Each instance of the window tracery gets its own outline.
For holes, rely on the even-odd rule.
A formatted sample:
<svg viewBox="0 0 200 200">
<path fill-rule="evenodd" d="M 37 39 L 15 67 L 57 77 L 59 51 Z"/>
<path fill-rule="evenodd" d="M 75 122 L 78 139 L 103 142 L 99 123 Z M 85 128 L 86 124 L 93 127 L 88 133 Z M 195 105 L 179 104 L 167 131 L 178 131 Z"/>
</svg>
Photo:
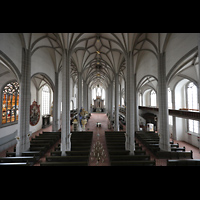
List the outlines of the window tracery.
<svg viewBox="0 0 200 200">
<path fill-rule="evenodd" d="M 3 88 L 2 95 L 3 99 L 2 100 L 2 124 L 8 124 L 12 122 L 18 121 L 19 109 L 19 83 L 15 81 L 13 81 L 9 83 Z"/>
</svg>

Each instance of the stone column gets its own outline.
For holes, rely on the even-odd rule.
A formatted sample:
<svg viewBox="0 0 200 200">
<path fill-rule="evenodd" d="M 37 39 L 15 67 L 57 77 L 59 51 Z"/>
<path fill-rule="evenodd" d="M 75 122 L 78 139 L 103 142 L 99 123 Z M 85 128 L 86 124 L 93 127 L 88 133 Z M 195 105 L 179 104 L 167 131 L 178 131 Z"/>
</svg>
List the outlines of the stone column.
<svg viewBox="0 0 200 200">
<path fill-rule="evenodd" d="M 130 150 L 130 154 L 132 155 L 134 154 L 135 146 L 135 109 L 135 86 L 134 88 L 135 80 L 133 62 L 132 58 L 133 60 L 132 52 L 129 52 L 127 56 L 127 73 L 126 78 L 127 76 L 126 87 L 126 131 L 127 135 L 126 146 L 128 149 L 126 150 Z"/>
<path fill-rule="evenodd" d="M 198 107 L 200 113 L 200 65 L 198 66 L 199 70 L 199 74 L 198 78 L 199 76 L 198 83 L 198 90 L 197 88 L 198 94 L 198 99 L 199 109 Z M 199 36 L 198 39 L 198 58 L 200 58 L 200 33 L 197 35 Z M 198 123 L 199 125 L 199 131 L 200 129 L 200 122 Z"/>
<path fill-rule="evenodd" d="M 29 137 L 30 137 L 29 129 L 30 117 L 31 94 L 30 91 L 31 71 L 31 51 L 28 49 L 23 48 L 22 51 L 22 61 L 21 76 L 20 85 L 19 104 L 19 114 L 18 127 L 16 151 L 16 156 L 20 156 L 23 151 L 27 151 L 29 149 L 30 145 Z"/>
<path fill-rule="evenodd" d="M 91 89 L 87 84 L 88 90 L 87 91 L 88 99 L 88 103 L 87 108 L 89 114 L 91 112 L 90 108 L 91 102 Z"/>
<path fill-rule="evenodd" d="M 198 80 L 198 91 L 197 89 L 198 93 L 198 97 L 199 109 L 199 113 L 200 111 L 200 78 Z M 200 34 L 197 35 L 199 35 L 198 40 L 198 56 L 200 59 Z M 199 67 L 199 72 L 198 77 L 200 77 L 200 65 L 199 65 L 198 69 Z M 199 125 L 200 127 L 200 122 Z"/>
<path fill-rule="evenodd" d="M 111 104 L 109 93 L 110 95 L 110 85 L 109 83 L 107 90 L 107 113 L 111 114 L 110 113 L 110 102 Z"/>
<path fill-rule="evenodd" d="M 55 86 L 53 96 L 53 125 L 52 127 L 53 131 L 58 131 L 58 74 L 59 73 L 55 72 Z"/>
<path fill-rule="evenodd" d="M 79 124 L 78 128 L 79 132 L 81 129 L 79 115 L 80 110 L 82 106 L 82 76 L 81 72 L 78 72 L 78 124 Z"/>
<path fill-rule="evenodd" d="M 120 108 L 122 105 L 122 101 L 121 88 L 121 83 L 119 86 L 119 95 L 120 101 L 119 99 Z"/>
<path fill-rule="evenodd" d="M 88 90 L 86 81 L 83 80 L 83 107 L 86 111 L 88 107 L 87 104 L 88 106 L 88 97 L 87 99 L 88 95 L 87 94 Z"/>
<path fill-rule="evenodd" d="M 173 131 L 172 129 L 173 136 L 173 140 L 177 140 L 176 129 L 176 116 L 172 116 L 173 122 Z M 172 97 L 172 109 L 175 109 L 175 89 L 174 87 L 172 91 L 171 89 Z"/>
<path fill-rule="evenodd" d="M 114 130 L 117 131 L 119 131 L 119 76 L 117 72 L 115 75 L 115 126 Z"/>
<path fill-rule="evenodd" d="M 62 120 L 61 139 L 61 149 L 62 153 L 61 154 L 62 156 L 66 156 L 66 155 L 65 151 L 69 151 L 71 150 L 70 133 L 70 58 L 69 51 L 65 50 L 63 50 L 62 67 Z"/>
<path fill-rule="evenodd" d="M 169 136 L 169 132 L 168 113 L 168 94 L 166 78 L 166 72 L 165 57 L 165 53 L 159 53 L 158 56 L 158 101 L 159 105 L 158 124 L 158 132 L 160 135 L 160 139 L 159 146 L 161 150 L 170 151 Z"/>
<path fill-rule="evenodd" d="M 113 81 L 111 81 L 110 88 L 110 120 L 113 120 Z"/>
<path fill-rule="evenodd" d="M 126 81 L 124 79 L 124 104 L 126 107 Z"/>
</svg>

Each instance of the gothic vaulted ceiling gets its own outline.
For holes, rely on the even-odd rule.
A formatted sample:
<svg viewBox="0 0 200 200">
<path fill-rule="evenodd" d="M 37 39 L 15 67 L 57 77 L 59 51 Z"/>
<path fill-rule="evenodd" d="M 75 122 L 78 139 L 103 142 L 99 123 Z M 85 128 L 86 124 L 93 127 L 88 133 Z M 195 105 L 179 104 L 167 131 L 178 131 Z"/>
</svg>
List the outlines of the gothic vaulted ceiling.
<svg viewBox="0 0 200 200">
<path fill-rule="evenodd" d="M 161 33 L 20 33 L 19 36 L 24 47 L 31 50 L 32 55 L 34 55 L 36 51 L 41 50 L 47 52 L 54 66 L 55 72 L 59 72 L 62 67 L 62 57 L 63 49 L 69 50 L 71 53 L 71 75 L 74 81 L 77 82 L 77 73 L 81 72 L 84 80 L 88 83 L 90 87 L 94 87 L 98 84 L 103 87 L 107 87 L 110 81 L 114 80 L 115 73 L 119 73 L 122 78 L 125 78 L 126 66 L 126 56 L 129 51 L 132 51 L 134 58 L 134 69 L 136 73 L 144 57 L 148 54 L 152 56 L 152 58 L 157 59 L 159 52 L 164 52 L 165 50 L 171 34 L 165 33 L 159 34 Z M 186 67 L 180 69 L 176 74 L 180 76 L 186 76 L 186 72 L 190 74 L 195 74 L 195 69 L 191 71 L 192 66 L 197 67 L 198 61 L 195 54 L 194 59 L 190 59 Z"/>
<path fill-rule="evenodd" d="M 119 72 L 119 74 L 124 78 L 125 60 L 125 54 L 133 45 L 133 38 L 134 34 L 132 33 L 126 34 L 128 33 L 33 33 L 27 34 L 19 34 L 23 44 L 26 49 L 31 49 L 33 55 L 38 49 L 43 48 L 49 49 L 48 50 L 54 65 L 55 71 L 59 72 L 62 67 L 62 50 L 66 49 L 71 51 L 71 74 L 75 82 L 77 79 L 77 73 L 81 72 L 84 80 L 92 87 L 98 84 L 104 87 L 106 87 L 114 77 L 114 74 Z"/>
</svg>

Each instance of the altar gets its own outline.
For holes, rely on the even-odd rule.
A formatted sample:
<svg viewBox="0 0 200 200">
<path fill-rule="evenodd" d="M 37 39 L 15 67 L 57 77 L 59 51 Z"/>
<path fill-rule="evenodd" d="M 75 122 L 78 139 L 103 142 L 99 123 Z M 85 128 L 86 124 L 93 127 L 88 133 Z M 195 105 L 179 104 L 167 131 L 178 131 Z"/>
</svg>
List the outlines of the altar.
<svg viewBox="0 0 200 200">
<path fill-rule="evenodd" d="M 94 98 L 94 105 L 93 109 L 94 107 L 94 112 L 103 112 L 104 110 L 104 101 L 105 100 L 101 99 L 101 96 L 97 96 L 95 100 Z"/>
</svg>

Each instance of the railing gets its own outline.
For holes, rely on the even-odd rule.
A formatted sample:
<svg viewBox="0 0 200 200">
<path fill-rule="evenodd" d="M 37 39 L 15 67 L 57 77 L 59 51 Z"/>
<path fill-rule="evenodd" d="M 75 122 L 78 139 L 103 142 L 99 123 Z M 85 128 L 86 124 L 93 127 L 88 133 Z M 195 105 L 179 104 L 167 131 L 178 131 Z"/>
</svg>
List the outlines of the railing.
<svg viewBox="0 0 200 200">
<path fill-rule="evenodd" d="M 169 115 L 170 115 L 183 118 L 191 119 L 196 120 L 200 120 L 200 112 L 198 111 L 181 110 L 180 110 L 168 109 L 169 111 Z M 154 107 L 149 107 L 143 106 L 139 106 L 139 109 L 144 110 L 153 111 L 157 111 L 158 113 L 159 109 L 160 108 Z"/>
</svg>

